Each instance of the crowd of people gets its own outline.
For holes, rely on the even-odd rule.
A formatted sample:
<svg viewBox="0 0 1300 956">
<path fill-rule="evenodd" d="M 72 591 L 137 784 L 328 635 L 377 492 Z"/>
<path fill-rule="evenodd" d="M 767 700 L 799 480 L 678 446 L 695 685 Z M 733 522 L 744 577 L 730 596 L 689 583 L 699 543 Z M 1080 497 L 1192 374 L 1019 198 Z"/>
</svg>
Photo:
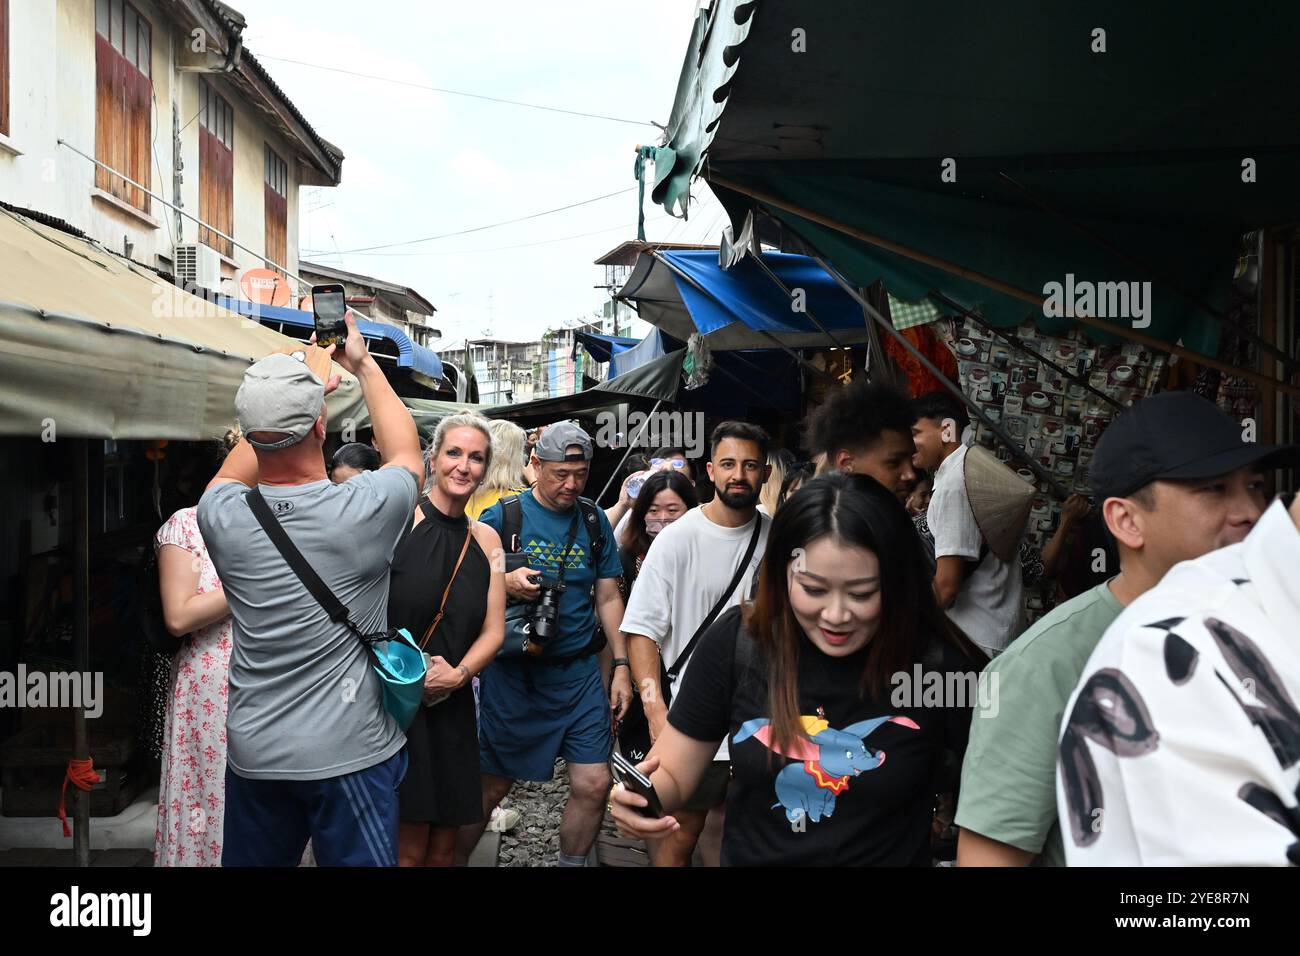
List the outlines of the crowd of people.
<svg viewBox="0 0 1300 956">
<path fill-rule="evenodd" d="M 178 511 L 156 535 L 166 628 L 189 638 L 175 658 L 158 815 L 158 865 L 463 865 L 515 782 L 549 780 L 563 758 L 569 781 L 556 865 L 585 866 L 608 811 L 624 836 L 643 839 L 653 865 L 1127 865 L 1300 863 L 1300 575 L 1300 498 L 1265 499 L 1270 470 L 1300 464 L 1300 450 L 1243 442 L 1241 428 L 1207 400 L 1173 391 L 1142 400 L 1105 430 L 1091 463 L 1090 496 L 1072 495 L 1042 552 L 1024 547 L 1023 523 L 997 459 L 972 441 L 965 406 L 946 392 L 913 397 L 887 382 L 857 382 L 836 391 L 804 422 L 802 463 L 751 422 L 725 421 L 712 431 L 703 463 L 667 446 L 634 463 L 608 511 L 585 498 L 595 447 L 581 426 L 561 421 L 532 433 L 467 412 L 444 417 L 426 446 L 349 319 L 344 347 L 273 355 L 249 367 L 233 409 L 242 430 L 196 508 Z M 359 382 L 375 438 L 325 456 L 330 356 Z M 1022 589 L 1083 560 L 1095 578 L 1026 629 Z M 414 716 L 393 706 L 378 649 L 408 641 L 424 664 Z M 1071 538 L 1088 526 L 1103 544 L 1071 560 Z M 643 780 L 611 777 L 612 752 L 634 763 Z"/>
</svg>

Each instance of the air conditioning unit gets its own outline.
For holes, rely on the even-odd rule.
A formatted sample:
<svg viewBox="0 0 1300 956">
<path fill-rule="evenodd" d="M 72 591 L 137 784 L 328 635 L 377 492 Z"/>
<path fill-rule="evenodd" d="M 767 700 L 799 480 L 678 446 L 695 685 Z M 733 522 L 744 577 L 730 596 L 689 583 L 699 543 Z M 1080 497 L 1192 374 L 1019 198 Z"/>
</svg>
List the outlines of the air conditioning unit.
<svg viewBox="0 0 1300 956">
<path fill-rule="evenodd" d="M 191 286 L 220 292 L 222 278 L 220 257 L 217 251 L 204 244 L 198 243 L 186 243 L 175 245 L 175 262 L 176 278 L 182 286 Z"/>
</svg>

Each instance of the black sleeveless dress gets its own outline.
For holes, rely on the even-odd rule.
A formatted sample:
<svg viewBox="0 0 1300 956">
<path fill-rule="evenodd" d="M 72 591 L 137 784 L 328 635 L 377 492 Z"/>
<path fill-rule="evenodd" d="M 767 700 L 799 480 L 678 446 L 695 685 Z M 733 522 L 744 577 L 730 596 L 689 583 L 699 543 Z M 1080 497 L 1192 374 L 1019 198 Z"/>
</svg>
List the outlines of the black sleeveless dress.
<svg viewBox="0 0 1300 956">
<path fill-rule="evenodd" d="M 409 766 L 399 792 L 400 821 L 450 826 L 473 823 L 482 819 L 479 749 L 473 690 L 469 682 L 444 701 L 431 707 L 421 706 L 406 734 Z M 391 568 L 388 625 L 406 628 L 418 645 L 432 621 L 463 546 L 468 527 L 467 517 L 450 518 L 438 511 L 425 496 L 419 504 L 424 516 L 397 547 Z M 473 537 L 449 594 L 443 619 L 424 650 L 431 656 L 442 656 L 452 667 L 458 666 L 481 632 L 486 612 L 490 575 L 489 560 Z"/>
</svg>

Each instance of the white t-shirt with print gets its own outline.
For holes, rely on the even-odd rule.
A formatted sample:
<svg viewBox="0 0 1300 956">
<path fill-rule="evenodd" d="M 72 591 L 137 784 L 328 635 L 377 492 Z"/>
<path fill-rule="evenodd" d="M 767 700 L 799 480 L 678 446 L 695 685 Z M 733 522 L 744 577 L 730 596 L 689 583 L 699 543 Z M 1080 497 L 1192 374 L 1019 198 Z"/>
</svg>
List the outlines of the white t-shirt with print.
<svg viewBox="0 0 1300 956">
<path fill-rule="evenodd" d="M 1300 533 L 1282 501 L 1276 501 L 1243 542 L 1175 566 L 1155 588 L 1139 597 L 1111 624 L 1088 661 L 1062 721 L 1056 798 L 1068 866 L 1300 866 L 1300 539 Z"/>
</svg>

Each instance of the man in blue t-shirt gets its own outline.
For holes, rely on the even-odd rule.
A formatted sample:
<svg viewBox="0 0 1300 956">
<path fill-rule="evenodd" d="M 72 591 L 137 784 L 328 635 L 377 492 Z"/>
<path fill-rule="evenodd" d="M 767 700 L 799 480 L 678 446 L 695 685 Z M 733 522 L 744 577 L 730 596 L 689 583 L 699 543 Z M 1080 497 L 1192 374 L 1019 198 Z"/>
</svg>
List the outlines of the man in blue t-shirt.
<svg viewBox="0 0 1300 956">
<path fill-rule="evenodd" d="M 551 586 L 565 569 L 554 634 L 540 655 L 523 654 L 519 637 L 508 632 L 503 652 L 480 676 L 480 750 L 485 817 L 502 801 L 516 779 L 549 781 L 557 756 L 566 761 L 572 791 L 560 825 L 559 866 L 582 866 L 600 829 L 611 780 L 607 764 L 612 748 L 611 714 L 621 720 L 631 699 L 630 671 L 621 628 L 624 606 L 616 582 L 622 570 L 611 526 L 601 509 L 591 509 L 605 543 L 598 558 L 579 500 L 588 478 L 593 447 L 589 435 L 573 423 L 563 422 L 546 427 L 530 458 L 538 480 L 533 489 L 518 496 L 522 517 L 517 543 L 507 540 L 501 501 L 484 512 L 479 519 L 501 533 L 504 547 L 526 554 L 528 566 L 506 574 L 507 593 L 514 602 L 538 602 L 542 584 Z M 608 698 L 592 643 L 598 617 L 614 654 Z M 483 830 L 483 824 L 468 827 L 460 848 L 471 847 Z"/>
</svg>

